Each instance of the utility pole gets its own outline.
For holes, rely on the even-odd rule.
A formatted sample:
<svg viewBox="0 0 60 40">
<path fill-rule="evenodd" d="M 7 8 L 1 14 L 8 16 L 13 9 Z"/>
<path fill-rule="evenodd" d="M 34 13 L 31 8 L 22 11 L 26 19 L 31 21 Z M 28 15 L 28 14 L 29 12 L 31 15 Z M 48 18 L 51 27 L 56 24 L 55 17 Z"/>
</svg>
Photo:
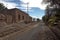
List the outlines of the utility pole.
<svg viewBox="0 0 60 40">
<path fill-rule="evenodd" d="M 29 1 L 27 4 L 27 13 L 29 13 Z"/>
<path fill-rule="evenodd" d="M 20 3 L 26 5 L 26 9 L 22 9 L 25 10 L 26 10 L 27 13 L 29 13 L 29 2 L 25 3 Z M 19 7 L 21 6 L 16 6 Z"/>
</svg>

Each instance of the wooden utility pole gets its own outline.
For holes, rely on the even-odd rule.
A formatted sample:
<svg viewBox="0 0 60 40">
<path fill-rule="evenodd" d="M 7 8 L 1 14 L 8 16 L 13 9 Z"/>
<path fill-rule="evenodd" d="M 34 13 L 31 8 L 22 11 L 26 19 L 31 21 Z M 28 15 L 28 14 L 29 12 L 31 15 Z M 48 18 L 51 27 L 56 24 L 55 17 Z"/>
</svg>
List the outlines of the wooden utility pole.
<svg viewBox="0 0 60 40">
<path fill-rule="evenodd" d="M 29 1 L 27 4 L 27 13 L 29 13 Z"/>
<path fill-rule="evenodd" d="M 29 13 L 29 2 L 25 3 L 20 3 L 26 5 L 26 8 L 28 9 L 23 9 L 21 10 L 26 10 L 27 13 Z M 23 7 L 21 6 L 16 6 L 19 7 Z"/>
</svg>

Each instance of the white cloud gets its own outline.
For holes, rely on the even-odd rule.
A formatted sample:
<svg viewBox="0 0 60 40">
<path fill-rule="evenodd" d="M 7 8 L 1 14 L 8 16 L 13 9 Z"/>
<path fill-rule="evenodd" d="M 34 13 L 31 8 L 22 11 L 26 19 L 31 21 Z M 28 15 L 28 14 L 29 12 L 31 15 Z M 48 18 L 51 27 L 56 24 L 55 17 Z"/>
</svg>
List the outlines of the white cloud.
<svg viewBox="0 0 60 40">
<path fill-rule="evenodd" d="M 42 19 L 42 17 L 32 16 L 32 17 L 38 19 L 36 18 Z"/>
<path fill-rule="evenodd" d="M 41 4 L 41 2 L 44 0 L 19 0 L 25 3 L 29 2 L 29 7 L 37 7 L 43 10 L 47 9 L 46 8 L 46 5 L 45 4 Z M 4 5 L 9 9 L 14 8 L 18 5 L 16 3 L 6 2 L 4 0 L 0 0 L 0 3 L 4 3 Z M 27 7 L 27 5 L 22 4 L 21 6 Z M 6 0 L 8 1 L 10 1 L 8 0 Z M 13 0 L 10 0 L 11 1 Z"/>
<path fill-rule="evenodd" d="M 9 2 L 5 2 L 4 0 L 0 0 L 0 3 L 3 3 L 5 7 L 7 7 L 9 9 L 15 8 L 17 5 L 17 4 Z"/>
<path fill-rule="evenodd" d="M 16 6 L 16 4 L 12 3 L 7 3 L 9 4 L 5 3 L 4 5 L 9 9 L 15 8 Z"/>
<path fill-rule="evenodd" d="M 46 4 L 44 4 L 40 3 L 44 0 L 19 0 L 25 3 L 28 3 L 29 1 L 29 7 L 37 7 L 43 10 L 47 9 L 46 8 Z M 25 6 L 27 5 L 22 5 Z"/>
</svg>

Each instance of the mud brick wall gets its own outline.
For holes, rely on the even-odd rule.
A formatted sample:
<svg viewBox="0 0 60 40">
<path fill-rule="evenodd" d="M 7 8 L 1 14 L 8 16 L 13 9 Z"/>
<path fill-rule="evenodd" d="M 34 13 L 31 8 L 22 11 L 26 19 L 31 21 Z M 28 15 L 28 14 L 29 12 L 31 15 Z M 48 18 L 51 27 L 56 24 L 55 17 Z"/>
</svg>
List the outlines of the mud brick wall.
<svg viewBox="0 0 60 40">
<path fill-rule="evenodd" d="M 12 9 L 3 10 L 1 13 L 0 11 L 0 21 L 3 21 L 7 23 L 7 24 L 16 23 L 22 21 L 31 22 L 32 20 L 32 18 L 26 13 L 16 8 Z M 2 15 L 1 16 L 1 14 L 2 14 Z"/>
</svg>

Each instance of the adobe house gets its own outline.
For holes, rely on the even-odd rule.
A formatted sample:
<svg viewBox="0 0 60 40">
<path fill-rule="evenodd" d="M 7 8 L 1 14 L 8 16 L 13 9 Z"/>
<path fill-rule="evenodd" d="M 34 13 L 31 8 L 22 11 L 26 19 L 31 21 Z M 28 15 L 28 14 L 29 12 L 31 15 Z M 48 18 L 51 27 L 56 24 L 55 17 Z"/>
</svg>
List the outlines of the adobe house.
<svg viewBox="0 0 60 40">
<path fill-rule="evenodd" d="M 12 9 L 8 9 L 0 11 L 0 14 L 3 14 L 1 15 L 0 16 L 3 16 L 3 19 L 2 21 L 4 21 L 8 24 L 20 22 L 20 21 L 31 22 L 32 21 L 32 17 L 31 17 L 26 13 L 16 8 Z M 2 17 L 0 17 L 0 21 L 1 19 Z"/>
<path fill-rule="evenodd" d="M 0 15 L 0 22 L 4 21 L 2 22 L 4 22 L 5 18 L 5 15 L 1 14 Z"/>
</svg>

